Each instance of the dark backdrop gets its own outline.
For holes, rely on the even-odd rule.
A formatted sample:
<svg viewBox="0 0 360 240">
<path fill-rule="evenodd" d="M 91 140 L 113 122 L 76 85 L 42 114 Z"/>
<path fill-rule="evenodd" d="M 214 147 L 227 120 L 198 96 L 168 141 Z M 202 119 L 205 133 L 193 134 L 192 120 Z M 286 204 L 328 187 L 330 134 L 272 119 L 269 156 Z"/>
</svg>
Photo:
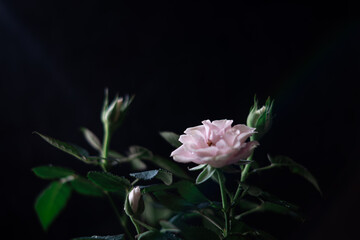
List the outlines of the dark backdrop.
<svg viewBox="0 0 360 240">
<path fill-rule="evenodd" d="M 245 3 L 193 2 L 171 1 L 142 3 L 131 1 L 42 1 L 0 0 L 0 35 L 1 157 L 1 218 L 6 221 L 1 226 L 9 235 L 8 239 L 68 239 L 76 236 L 120 233 L 115 219 L 106 201 L 87 198 L 74 194 L 68 206 L 46 233 L 43 232 L 33 209 L 34 198 L 48 183 L 34 177 L 30 168 L 50 163 L 74 168 L 81 172 L 87 171 L 83 164 L 43 142 L 39 137 L 31 134 L 34 130 L 88 147 L 78 130 L 80 126 L 85 126 L 102 135 L 99 116 L 105 87 L 109 87 L 111 97 L 116 93 L 137 95 L 127 119 L 114 138 L 111 146 L 123 152 L 132 144 L 142 145 L 166 157 L 172 150 L 158 135 L 159 130 L 169 130 L 180 133 L 187 127 L 198 125 L 204 119 L 234 119 L 235 123 L 244 123 L 255 93 L 262 102 L 270 95 L 275 99 L 275 118 L 273 128 L 263 140 L 258 152 L 288 155 L 308 168 L 317 178 L 324 194 L 323 198 L 305 181 L 282 170 L 261 177 L 265 187 L 282 197 L 301 206 L 308 221 L 303 224 L 280 216 L 258 215 L 255 219 L 281 239 L 354 239 L 357 230 L 359 209 L 360 185 L 358 150 L 359 119 L 358 88 L 355 84 L 359 79 L 360 25 L 356 5 L 341 0 L 341 4 L 270 3 Z"/>
</svg>

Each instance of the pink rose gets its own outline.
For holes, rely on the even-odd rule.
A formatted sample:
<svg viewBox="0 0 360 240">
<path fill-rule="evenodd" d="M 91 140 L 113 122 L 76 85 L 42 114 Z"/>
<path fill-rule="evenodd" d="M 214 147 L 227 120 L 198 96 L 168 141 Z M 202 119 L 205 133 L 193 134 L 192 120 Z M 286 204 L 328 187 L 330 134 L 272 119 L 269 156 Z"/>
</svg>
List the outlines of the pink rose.
<svg viewBox="0 0 360 240">
<path fill-rule="evenodd" d="M 204 120 L 201 125 L 189 128 L 184 131 L 185 134 L 180 136 L 179 141 L 183 144 L 171 153 L 171 156 L 175 161 L 183 163 L 193 162 L 197 164 L 208 164 L 213 167 L 220 168 L 238 162 L 239 160 L 243 160 L 249 157 L 254 149 L 260 144 L 256 141 L 245 142 L 249 137 L 255 133 L 255 128 L 251 128 L 243 124 L 239 124 L 232 127 L 231 128 L 232 120 L 215 120 L 217 121 Z"/>
</svg>

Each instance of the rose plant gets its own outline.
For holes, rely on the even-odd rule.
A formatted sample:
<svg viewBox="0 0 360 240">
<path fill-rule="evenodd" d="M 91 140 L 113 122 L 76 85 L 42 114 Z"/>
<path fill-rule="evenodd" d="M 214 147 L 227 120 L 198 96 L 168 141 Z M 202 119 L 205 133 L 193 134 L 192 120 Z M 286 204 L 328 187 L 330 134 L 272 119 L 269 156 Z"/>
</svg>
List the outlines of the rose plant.
<svg viewBox="0 0 360 240">
<path fill-rule="evenodd" d="M 107 236 L 97 236 L 90 232 L 91 237 L 77 237 L 76 240 L 97 239 L 117 240 L 124 239 L 170 239 L 177 240 L 204 239 L 208 240 L 217 239 L 275 239 L 271 235 L 254 226 L 246 223 L 246 215 L 266 211 L 292 216 L 302 220 L 297 207 L 270 194 L 247 182 L 249 176 L 278 167 L 284 167 L 306 179 L 321 193 L 317 181 L 306 168 L 285 156 L 267 156 L 269 164 L 264 166 L 257 160 L 252 159 L 259 144 L 259 140 L 271 129 L 273 102 L 269 98 L 263 107 L 258 108 L 256 97 L 247 119 L 247 125 L 241 124 L 234 125 L 232 120 L 204 120 L 201 125 L 187 128 L 181 136 L 171 132 L 161 132 L 160 135 L 175 148 L 171 153 L 169 158 L 160 156 L 143 147 L 131 146 L 126 154 L 122 154 L 110 148 L 111 136 L 122 124 L 133 98 L 116 98 L 109 104 L 107 90 L 101 117 L 104 131 L 103 142 L 88 128 L 82 128 L 82 133 L 89 144 L 98 152 L 98 156 L 90 156 L 88 151 L 78 146 L 35 132 L 48 143 L 61 150 L 86 163 L 98 166 L 100 171 L 89 171 L 85 177 L 71 169 L 58 166 L 46 165 L 33 168 L 33 172 L 39 177 L 51 181 L 49 186 L 37 197 L 35 204 L 35 209 L 43 228 L 47 230 L 67 203 L 73 191 L 89 197 L 100 197 L 107 198 L 120 223 L 119 235 Z M 219 186 L 219 196 L 208 197 L 204 189 L 200 189 L 199 185 L 207 181 Z M 118 176 L 115 172 L 119 165 L 128 165 L 131 170 L 128 176 Z M 179 163 L 190 165 L 187 172 Z M 229 186 L 232 181 L 236 183 L 235 189 Z"/>
</svg>

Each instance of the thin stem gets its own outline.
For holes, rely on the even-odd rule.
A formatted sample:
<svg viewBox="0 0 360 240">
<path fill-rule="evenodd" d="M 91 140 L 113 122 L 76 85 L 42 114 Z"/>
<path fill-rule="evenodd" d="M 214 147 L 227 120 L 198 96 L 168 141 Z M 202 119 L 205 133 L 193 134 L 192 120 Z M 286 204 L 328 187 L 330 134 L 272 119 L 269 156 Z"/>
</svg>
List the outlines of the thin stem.
<svg viewBox="0 0 360 240">
<path fill-rule="evenodd" d="M 109 125 L 108 123 L 104 123 L 104 135 L 103 144 L 102 155 L 101 166 L 102 168 L 106 173 L 107 169 L 107 160 L 108 154 L 111 135 L 110 132 Z"/>
<path fill-rule="evenodd" d="M 225 225 L 223 231 L 223 236 L 226 237 L 227 237 L 228 233 L 229 222 L 228 215 L 228 203 L 226 197 L 226 191 L 224 182 L 221 176 L 220 170 L 217 169 L 216 172 L 218 179 L 221 195 L 222 200 L 222 204 L 224 215 L 224 221 Z"/>
<path fill-rule="evenodd" d="M 243 184 L 248 176 L 251 165 L 250 167 L 251 164 L 247 164 L 243 170 L 241 174 L 241 179 L 239 183 L 235 194 L 233 199 L 232 204 L 235 204 L 239 196 L 240 196 L 241 191 L 242 187 L 242 182 Z M 247 159 L 248 160 L 252 160 L 253 156 L 253 152 Z M 241 194 L 242 197 L 244 195 L 242 194 Z"/>
<path fill-rule="evenodd" d="M 248 176 L 251 165 L 251 163 L 250 163 L 248 164 L 247 164 L 241 174 L 241 182 L 245 182 L 245 181 Z M 252 160 L 253 156 L 254 153 L 252 151 L 252 153 L 248 158 L 247 160 Z"/>
<path fill-rule="evenodd" d="M 133 187 L 139 180 L 139 179 L 135 179 L 131 184 Z"/>
<path fill-rule="evenodd" d="M 140 228 L 135 220 L 132 216 L 129 216 L 130 219 L 134 226 L 138 235 L 139 234 L 141 233 Z"/>
<path fill-rule="evenodd" d="M 128 238 L 129 239 L 133 240 L 134 239 L 131 234 L 128 230 L 126 226 L 126 224 L 124 220 L 120 214 L 117 207 L 112 198 L 107 192 L 106 194 L 113 209 L 118 219 L 120 224 Z"/>
<path fill-rule="evenodd" d="M 155 231 L 156 229 L 148 225 L 141 221 L 136 218 L 133 218 L 132 220 L 137 223 L 137 224 L 142 226 L 149 230 Z"/>
</svg>

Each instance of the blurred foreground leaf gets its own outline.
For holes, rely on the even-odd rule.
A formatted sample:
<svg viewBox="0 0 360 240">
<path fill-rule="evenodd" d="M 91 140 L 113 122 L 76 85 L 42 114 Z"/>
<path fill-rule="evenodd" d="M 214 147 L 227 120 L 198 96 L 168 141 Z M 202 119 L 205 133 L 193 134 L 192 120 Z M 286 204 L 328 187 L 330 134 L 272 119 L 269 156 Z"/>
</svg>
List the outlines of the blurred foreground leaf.
<svg viewBox="0 0 360 240">
<path fill-rule="evenodd" d="M 52 182 L 49 187 L 44 190 L 38 197 L 35 203 L 35 209 L 44 230 L 47 230 L 50 225 L 56 217 L 66 205 L 67 202 L 71 194 L 71 187 L 67 183 L 57 182 Z"/>
<path fill-rule="evenodd" d="M 71 181 L 71 184 L 74 190 L 79 193 L 84 195 L 91 196 L 99 197 L 104 196 L 104 194 L 102 190 L 92 182 L 82 177 L 76 176 L 74 180 Z"/>
<path fill-rule="evenodd" d="M 69 176 L 74 174 L 74 171 L 70 169 L 50 165 L 48 166 L 41 166 L 33 168 L 32 171 L 39 177 L 43 179 L 57 179 Z"/>
<path fill-rule="evenodd" d="M 179 140 L 179 135 L 175 133 L 167 131 L 164 131 L 160 132 L 160 135 L 171 145 L 176 148 L 180 147 L 181 146 L 181 142 Z"/>
<path fill-rule="evenodd" d="M 86 140 L 92 147 L 100 152 L 102 151 L 102 145 L 98 137 L 90 130 L 84 127 L 80 128 L 80 129 L 84 136 Z"/>
</svg>

